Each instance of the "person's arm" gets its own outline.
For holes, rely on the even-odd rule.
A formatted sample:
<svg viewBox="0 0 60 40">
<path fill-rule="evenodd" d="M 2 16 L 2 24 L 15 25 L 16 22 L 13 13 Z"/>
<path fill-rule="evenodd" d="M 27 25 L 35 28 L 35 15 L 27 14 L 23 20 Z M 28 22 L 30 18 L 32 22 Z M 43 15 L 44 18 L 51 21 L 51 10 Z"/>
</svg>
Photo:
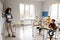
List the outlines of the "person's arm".
<svg viewBox="0 0 60 40">
<path fill-rule="evenodd" d="M 51 22 L 48 27 L 51 28 Z"/>
<path fill-rule="evenodd" d="M 13 19 L 12 13 L 11 15 L 12 19 Z"/>
<path fill-rule="evenodd" d="M 55 28 L 59 28 L 58 27 L 55 23 Z"/>
</svg>

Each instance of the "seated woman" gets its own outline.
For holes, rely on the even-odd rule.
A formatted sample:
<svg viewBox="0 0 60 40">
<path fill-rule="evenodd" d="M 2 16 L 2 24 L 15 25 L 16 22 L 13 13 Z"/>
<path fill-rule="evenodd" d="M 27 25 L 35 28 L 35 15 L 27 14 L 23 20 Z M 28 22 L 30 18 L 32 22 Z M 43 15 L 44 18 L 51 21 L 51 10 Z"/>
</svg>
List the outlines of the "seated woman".
<svg viewBox="0 0 60 40">
<path fill-rule="evenodd" d="M 39 33 L 39 35 L 42 29 L 42 20 L 40 20 L 39 19 L 38 24 L 34 24 L 34 27 L 35 25 L 37 30 L 38 28 Z"/>
<path fill-rule="evenodd" d="M 39 35 L 42 29 L 43 29 L 42 20 L 39 20 L 38 26 L 39 25 L 40 26 L 39 29 Z"/>
<path fill-rule="evenodd" d="M 37 29 L 38 29 L 40 35 L 42 28 L 43 30 L 42 20 L 39 20 Z"/>
<path fill-rule="evenodd" d="M 38 16 L 36 16 L 34 21 L 33 26 L 38 26 L 38 21 L 39 23 Z"/>
<path fill-rule="evenodd" d="M 47 26 L 51 23 L 51 19 L 49 15 L 48 18 L 46 20 L 46 26 Z"/>
<path fill-rule="evenodd" d="M 55 19 L 52 19 L 52 21 L 49 25 L 50 30 L 49 30 L 48 34 L 50 35 L 48 36 L 53 36 L 55 31 L 57 28 L 56 24 L 55 23 Z M 53 32 L 52 33 L 52 34 L 49 33 Z"/>
</svg>

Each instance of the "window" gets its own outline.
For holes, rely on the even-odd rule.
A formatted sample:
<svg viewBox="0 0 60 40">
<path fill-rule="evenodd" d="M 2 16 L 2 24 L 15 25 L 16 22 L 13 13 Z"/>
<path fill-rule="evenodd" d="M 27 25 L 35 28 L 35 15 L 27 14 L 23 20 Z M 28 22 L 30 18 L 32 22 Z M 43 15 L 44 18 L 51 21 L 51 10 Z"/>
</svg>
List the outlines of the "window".
<svg viewBox="0 0 60 40">
<path fill-rule="evenodd" d="M 34 19 L 35 13 L 35 9 L 34 5 L 30 5 L 30 18 L 33 19 Z"/>
<path fill-rule="evenodd" d="M 49 15 L 50 15 L 52 19 L 56 19 L 56 20 L 60 18 L 60 4 L 52 4 L 49 9 Z"/>
<path fill-rule="evenodd" d="M 20 4 L 20 18 L 24 18 L 24 4 Z"/>
<path fill-rule="evenodd" d="M 59 12 L 59 16 L 58 14 L 60 20 L 60 3 L 59 5 L 59 11 L 58 9 Z"/>
<path fill-rule="evenodd" d="M 30 17 L 29 12 L 29 5 L 25 5 L 25 19 L 29 19 L 29 15 Z"/>
<path fill-rule="evenodd" d="M 34 19 L 35 13 L 35 6 L 32 4 L 20 4 L 20 19 Z"/>
</svg>

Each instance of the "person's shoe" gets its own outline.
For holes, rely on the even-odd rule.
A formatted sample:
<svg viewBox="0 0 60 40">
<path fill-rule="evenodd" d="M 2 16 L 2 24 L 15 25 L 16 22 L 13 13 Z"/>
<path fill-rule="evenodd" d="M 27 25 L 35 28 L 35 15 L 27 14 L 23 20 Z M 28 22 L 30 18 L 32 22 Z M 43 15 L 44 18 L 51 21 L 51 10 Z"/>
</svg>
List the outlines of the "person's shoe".
<svg viewBox="0 0 60 40">
<path fill-rule="evenodd" d="M 12 37 L 17 37 L 14 35 L 12 35 Z"/>
</svg>

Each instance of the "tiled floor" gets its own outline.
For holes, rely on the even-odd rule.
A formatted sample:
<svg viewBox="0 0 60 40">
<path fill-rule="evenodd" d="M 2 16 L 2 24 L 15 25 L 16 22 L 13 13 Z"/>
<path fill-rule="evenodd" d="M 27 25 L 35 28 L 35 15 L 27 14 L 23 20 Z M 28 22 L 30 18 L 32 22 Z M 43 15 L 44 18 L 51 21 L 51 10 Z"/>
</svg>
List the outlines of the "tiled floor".
<svg viewBox="0 0 60 40">
<path fill-rule="evenodd" d="M 40 35 L 38 34 L 38 30 L 36 29 L 36 27 L 32 27 L 30 24 L 29 26 L 21 26 L 21 27 L 15 27 L 16 29 L 15 29 L 15 32 L 16 32 L 16 38 L 12 38 L 12 37 L 5 37 L 6 35 L 5 36 L 3 35 L 2 39 L 3 38 L 3 40 L 49 40 L 48 36 L 49 37 L 47 33 L 48 31 L 47 30 L 42 30 L 42 32 L 41 32 L 42 35 Z M 53 39 L 53 40 L 60 40 L 60 34 L 59 34 L 60 32 L 57 29 L 56 36 L 58 39 Z M 54 36 L 54 38 L 56 37 Z M 44 34 L 44 35 L 43 35 Z"/>
<path fill-rule="evenodd" d="M 17 38 L 7 37 L 6 38 L 6 33 L 2 35 L 2 39 L 5 40 L 32 40 L 32 26 L 23 26 L 19 27 L 15 27 L 16 37 Z"/>
</svg>

